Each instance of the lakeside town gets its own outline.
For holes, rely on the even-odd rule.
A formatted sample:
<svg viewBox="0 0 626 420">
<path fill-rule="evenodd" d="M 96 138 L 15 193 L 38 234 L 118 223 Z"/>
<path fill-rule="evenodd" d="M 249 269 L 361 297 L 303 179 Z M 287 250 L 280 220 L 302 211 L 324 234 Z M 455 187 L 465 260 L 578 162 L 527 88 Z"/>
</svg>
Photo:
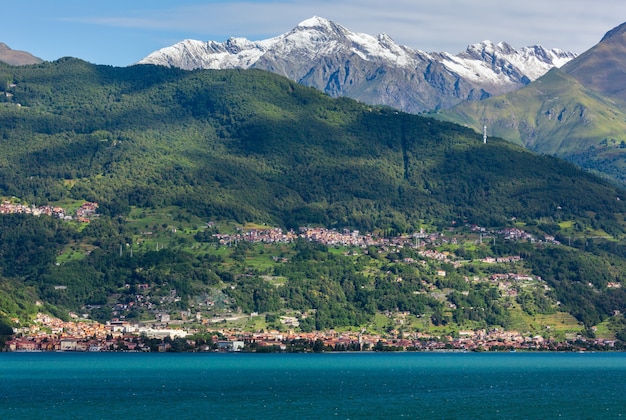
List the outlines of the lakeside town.
<svg viewBox="0 0 626 420">
<path fill-rule="evenodd" d="M 15 329 L 16 337 L 8 341 L 4 350 L 16 352 L 66 351 L 87 352 L 131 351 L 140 352 L 194 351 L 199 352 L 243 352 L 378 351 L 545 351 L 624 350 L 623 343 L 615 340 L 591 339 L 577 335 L 562 341 L 547 339 L 539 335 L 525 335 L 515 331 L 492 330 L 460 331 L 454 335 L 439 336 L 418 332 L 410 333 L 394 331 L 394 337 L 370 334 L 365 331 L 321 331 L 308 333 L 276 330 L 249 332 L 232 329 L 214 328 L 205 325 L 202 329 L 187 330 L 171 326 L 166 322 L 145 325 L 125 321 L 113 320 L 105 324 L 84 320 L 65 321 L 40 313 L 31 326 Z"/>
</svg>

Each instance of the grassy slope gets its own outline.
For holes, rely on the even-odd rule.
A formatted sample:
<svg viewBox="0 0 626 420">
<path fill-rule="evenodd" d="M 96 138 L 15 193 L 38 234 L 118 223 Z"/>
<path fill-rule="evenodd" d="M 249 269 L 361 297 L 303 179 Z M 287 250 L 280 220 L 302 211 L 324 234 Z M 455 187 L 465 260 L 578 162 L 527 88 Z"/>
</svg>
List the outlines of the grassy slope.
<svg viewBox="0 0 626 420">
<path fill-rule="evenodd" d="M 572 161 L 585 168 L 593 170 L 621 183 L 626 182 L 623 174 L 624 164 L 624 149 L 620 148 L 621 141 L 626 140 L 626 116 L 614 102 L 584 87 L 572 77 L 557 69 L 553 69 L 547 74 L 533 83 L 517 91 L 498 97 L 478 102 L 463 104 L 451 110 L 440 113 L 437 117 L 464 124 L 481 132 L 483 125 L 487 125 L 489 134 L 503 138 L 541 153 L 555 155 Z"/>
</svg>

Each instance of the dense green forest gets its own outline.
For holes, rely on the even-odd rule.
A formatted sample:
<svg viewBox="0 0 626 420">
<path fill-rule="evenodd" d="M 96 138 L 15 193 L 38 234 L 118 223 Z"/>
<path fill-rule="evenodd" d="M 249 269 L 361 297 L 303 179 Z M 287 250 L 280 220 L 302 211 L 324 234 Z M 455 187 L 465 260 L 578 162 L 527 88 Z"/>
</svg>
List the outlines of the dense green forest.
<svg viewBox="0 0 626 420">
<path fill-rule="evenodd" d="M 100 217 L 86 225 L 49 218 L 19 215 L 1 216 L 0 253 L 3 288 L 0 297 L 1 316 L 27 318 L 40 308 L 63 317 L 67 310 L 89 311 L 93 319 L 108 320 L 117 305 L 128 304 L 144 283 L 167 306 L 167 295 L 176 290 L 170 309 L 187 309 L 198 296 L 218 293 L 225 306 L 246 313 L 299 313 L 302 330 L 367 325 L 382 313 L 405 312 L 423 317 L 433 326 L 455 325 L 516 327 L 511 311 L 519 306 L 526 314 L 568 311 L 584 326 L 593 326 L 626 309 L 623 289 L 608 289 L 609 282 L 622 284 L 625 191 L 553 157 L 538 155 L 496 138 L 484 145 L 479 134 L 461 126 L 331 97 L 263 71 L 184 71 L 151 66 L 107 67 L 69 58 L 33 66 L 15 67 L 0 65 L 2 101 L 0 108 L 0 195 L 26 204 L 71 206 L 84 201 L 98 202 Z M 301 240 L 282 248 L 261 248 L 240 243 L 231 248 L 218 247 L 205 225 L 210 221 L 283 227 L 318 226 L 394 235 L 459 228 L 474 224 L 490 228 L 524 226 L 537 234 L 602 237 L 591 245 L 574 242 L 565 247 L 543 247 L 527 244 L 507 251 L 528 254 L 522 269 L 546 280 L 551 292 L 527 291 L 517 301 L 504 298 L 495 286 L 487 284 L 471 286 L 464 278 L 489 275 L 489 269 L 479 266 L 418 268 L 398 262 L 419 255 L 395 255 L 395 251 L 349 256 Z M 496 255 L 512 245 L 494 242 L 473 250 L 469 245 L 452 250 L 460 256 Z M 155 315 L 133 309 L 124 315 L 138 320 Z M 275 263 L 268 254 L 285 254 L 288 263 Z M 259 259 L 271 261 L 259 268 L 251 262 Z M 434 274 L 440 268 L 450 273 L 443 279 Z M 445 291 L 445 299 L 426 291 Z M 175 228 L 187 234 L 172 235 Z"/>
<path fill-rule="evenodd" d="M 611 223 L 612 215 L 624 211 L 624 203 L 615 199 L 623 192 L 554 158 L 535 155 L 496 138 L 484 146 L 476 133 L 462 127 L 385 109 L 372 108 L 347 99 L 332 99 L 281 77 L 261 71 L 207 71 L 189 72 L 150 66 L 122 68 L 96 66 L 70 58 L 31 67 L 0 67 L 0 78 L 6 82 L 8 96 L 1 114 L 0 183 L 3 193 L 35 204 L 59 201 L 67 197 L 97 201 L 103 214 L 126 216 L 131 206 L 155 208 L 173 205 L 183 207 L 199 217 L 272 223 L 276 225 L 295 227 L 309 223 L 366 230 L 394 228 L 403 231 L 418 228 L 423 221 L 442 223 L 464 220 L 486 225 L 502 225 L 512 217 L 527 219 L 546 217 L 585 217 L 592 210 L 603 223 Z"/>
</svg>

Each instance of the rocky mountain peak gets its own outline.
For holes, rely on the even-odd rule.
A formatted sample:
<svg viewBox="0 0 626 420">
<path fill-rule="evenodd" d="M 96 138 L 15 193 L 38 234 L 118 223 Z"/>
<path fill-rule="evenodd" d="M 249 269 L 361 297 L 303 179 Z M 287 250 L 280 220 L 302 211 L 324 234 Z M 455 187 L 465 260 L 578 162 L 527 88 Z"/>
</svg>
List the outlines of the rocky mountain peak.
<svg viewBox="0 0 626 420">
<path fill-rule="evenodd" d="M 528 47 L 517 50 L 505 42 L 495 43 L 488 41 L 470 45 L 465 52 L 455 55 L 444 53 L 428 53 L 397 44 L 389 35 L 381 34 L 376 36 L 353 32 L 330 20 L 315 16 L 301 22 L 289 32 L 266 40 L 250 41 L 244 38 L 231 38 L 222 43 L 211 41 L 205 43 L 179 44 L 154 52 L 137 64 L 158 64 L 191 70 L 201 68 L 221 69 L 232 68 L 258 68 L 281 74 L 303 84 L 317 88 L 333 96 L 348 96 L 367 103 L 388 105 L 409 112 L 416 112 L 452 106 L 464 100 L 480 99 L 510 91 L 535 80 L 554 66 L 559 66 L 575 55 L 562 54 L 557 50 L 546 50 L 541 47 Z"/>
</svg>

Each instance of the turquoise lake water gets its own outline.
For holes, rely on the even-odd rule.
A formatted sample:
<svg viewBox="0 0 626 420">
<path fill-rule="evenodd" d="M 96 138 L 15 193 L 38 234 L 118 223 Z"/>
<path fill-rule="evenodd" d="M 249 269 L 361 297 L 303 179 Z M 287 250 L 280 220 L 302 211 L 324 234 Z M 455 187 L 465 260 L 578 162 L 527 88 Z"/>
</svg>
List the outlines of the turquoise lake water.
<svg viewBox="0 0 626 420">
<path fill-rule="evenodd" d="M 503 419 L 552 418 L 585 419 L 626 418 L 626 353 L 412 353 L 246 354 L 34 353 L 0 353 L 0 418 L 57 418 L 120 419 L 128 417 L 170 419 L 213 418 L 238 419 L 283 418 L 305 419 L 422 418 L 453 419 Z"/>
</svg>

